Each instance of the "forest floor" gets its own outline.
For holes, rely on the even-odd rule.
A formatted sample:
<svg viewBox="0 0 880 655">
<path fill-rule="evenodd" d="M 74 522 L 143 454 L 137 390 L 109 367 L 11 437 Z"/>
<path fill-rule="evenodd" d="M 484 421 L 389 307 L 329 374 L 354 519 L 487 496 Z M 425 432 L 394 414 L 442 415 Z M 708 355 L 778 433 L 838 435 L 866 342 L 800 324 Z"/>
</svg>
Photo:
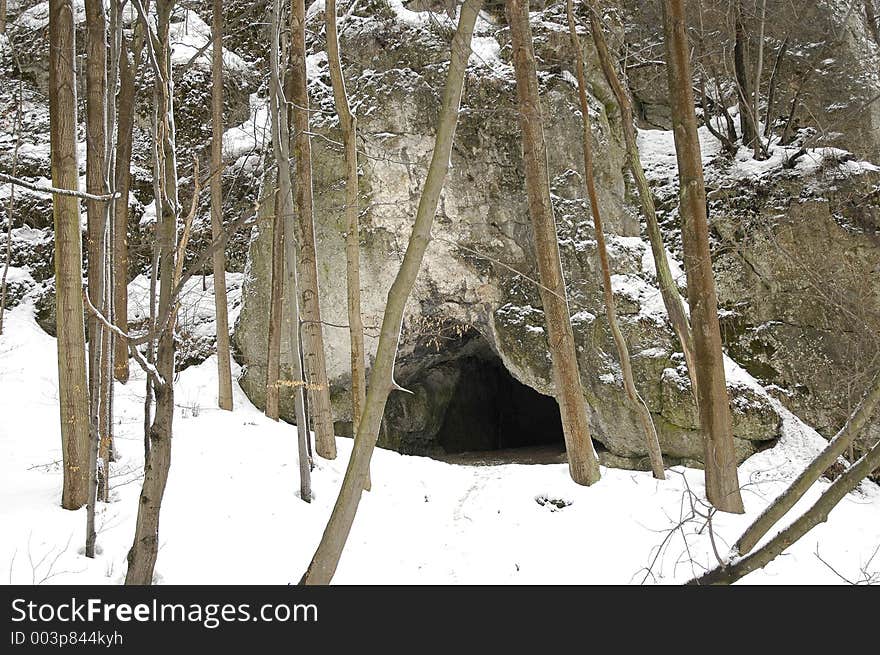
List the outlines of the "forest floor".
<svg viewBox="0 0 880 655">
<path fill-rule="evenodd" d="M 602 480 L 589 489 L 572 484 L 565 464 L 462 465 L 378 449 L 372 460 L 372 491 L 365 494 L 337 574 L 336 583 L 681 583 L 715 562 L 704 518 L 692 517 L 692 501 L 702 514 L 702 472 L 675 466 L 662 483 L 647 473 L 604 468 Z M 176 412 L 171 473 L 162 510 L 157 583 L 296 584 L 310 559 L 334 503 L 350 451 L 351 440 L 338 438 L 339 457 L 333 461 L 317 458 L 313 475 L 314 501 L 309 505 L 299 500 L 295 427 L 266 419 L 235 386 L 235 412 L 215 409 L 216 363 L 214 358 L 183 371 L 176 383 Z M 0 344 L 0 577 L 4 583 L 121 583 L 133 532 L 143 459 L 143 377 L 135 365 L 130 383 L 115 386 L 115 431 L 119 460 L 113 464 L 111 502 L 99 504 L 97 517 L 99 554 L 94 560 L 82 556 L 86 512 L 62 510 L 55 341 L 36 325 L 28 302 L 9 311 Z M 867 482 L 833 511 L 827 524 L 819 526 L 768 567 L 745 578 L 748 583 L 842 583 L 880 574 L 880 488 Z M 716 515 L 712 527 L 721 552 L 824 444 L 819 435 L 783 409 L 783 436 L 775 447 L 751 457 L 739 469 L 747 515 Z M 823 480 L 801 502 L 811 502 L 827 484 Z"/>
</svg>

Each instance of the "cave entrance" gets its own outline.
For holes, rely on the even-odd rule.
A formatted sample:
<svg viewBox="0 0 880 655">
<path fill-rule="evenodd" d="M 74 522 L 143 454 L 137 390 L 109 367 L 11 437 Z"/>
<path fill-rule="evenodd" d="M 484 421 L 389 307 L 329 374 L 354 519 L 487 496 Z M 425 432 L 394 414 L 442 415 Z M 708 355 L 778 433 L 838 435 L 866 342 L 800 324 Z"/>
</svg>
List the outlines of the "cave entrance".
<svg viewBox="0 0 880 655">
<path fill-rule="evenodd" d="M 482 356 L 473 356 L 456 360 L 459 374 L 441 426 L 435 436 L 437 442 L 448 455 L 469 452 L 494 451 L 555 446 L 549 450 L 564 450 L 564 442 L 558 405 L 555 398 L 541 394 L 516 380 L 506 369 L 497 357 Z"/>
<path fill-rule="evenodd" d="M 566 461 L 561 418 L 556 398 L 541 394 L 513 377 L 487 340 L 474 330 L 470 330 L 457 341 L 438 351 L 433 348 L 417 349 L 400 368 L 401 384 L 413 393 L 391 394 L 387 406 L 378 445 L 406 454 L 428 456 L 455 463 L 482 464 L 518 463 L 560 463 Z"/>
<path fill-rule="evenodd" d="M 444 364 L 454 368 L 455 376 L 450 376 L 451 388 L 447 392 L 448 402 L 433 441 L 440 448 L 435 450 L 437 458 L 452 462 L 492 464 L 499 463 L 554 463 L 566 460 L 560 412 L 555 398 L 541 394 L 513 377 L 486 341 L 477 336 L 455 359 Z"/>
</svg>

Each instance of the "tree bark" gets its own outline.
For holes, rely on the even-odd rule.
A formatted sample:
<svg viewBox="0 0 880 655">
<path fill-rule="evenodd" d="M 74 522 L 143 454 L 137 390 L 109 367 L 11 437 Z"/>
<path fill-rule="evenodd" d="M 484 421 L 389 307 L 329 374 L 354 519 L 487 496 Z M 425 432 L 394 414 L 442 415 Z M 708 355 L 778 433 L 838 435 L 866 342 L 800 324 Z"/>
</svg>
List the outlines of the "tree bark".
<svg viewBox="0 0 880 655">
<path fill-rule="evenodd" d="M 86 504 L 88 497 L 89 409 L 82 292 L 82 250 L 79 203 L 75 197 L 55 195 L 53 201 L 55 241 L 56 316 L 63 471 L 62 508 L 77 509 Z M 74 190 L 78 188 L 78 168 L 76 142 L 75 16 L 72 0 L 52 0 L 50 4 L 49 38 L 53 46 L 50 50 L 49 99 L 52 182 L 55 187 Z"/>
<path fill-rule="evenodd" d="M 143 45 L 143 25 L 138 21 L 134 27 L 134 36 L 128 40 L 123 40 L 123 48 L 120 54 L 120 86 L 118 96 L 118 135 L 115 160 L 115 183 L 118 194 L 113 211 L 114 221 L 114 321 L 124 332 L 128 332 L 128 295 L 127 291 L 129 258 L 128 249 L 129 196 L 131 177 L 130 169 L 131 165 L 135 104 L 136 82 Z M 117 339 L 115 350 L 115 378 L 121 382 L 127 382 L 129 375 L 128 345 Z"/>
<path fill-rule="evenodd" d="M 591 31 L 603 72 L 617 100 L 620 111 L 626 151 L 627 165 L 632 173 L 637 188 L 655 265 L 657 282 L 669 319 L 681 345 L 691 383 L 692 393 L 696 399 L 695 356 L 691 326 L 675 281 L 670 269 L 663 237 L 658 223 L 654 199 L 640 160 L 634 126 L 632 103 L 616 72 L 595 7 L 591 3 L 590 10 Z"/>
<path fill-rule="evenodd" d="M 595 187 L 593 164 L 592 136 L 586 87 L 586 78 L 583 54 L 573 12 L 573 0 L 566 0 L 566 11 L 571 43 L 575 58 L 579 101 L 582 116 L 583 136 L 582 134 L 585 180 L 594 224 L 594 228 L 603 281 L 603 293 L 607 319 L 617 348 L 626 395 L 641 423 L 645 434 L 645 443 L 654 477 L 658 479 L 665 479 L 663 460 L 656 431 L 648 408 L 636 389 L 627 344 L 619 326 L 611 280 L 611 274 L 598 199 Z"/>
<path fill-rule="evenodd" d="M 280 78 L 280 0 L 274 0 L 272 14 L 272 41 L 270 49 L 270 107 L 272 126 L 272 144 L 278 168 L 278 184 L 276 212 L 276 228 L 283 230 L 285 292 L 288 307 L 287 320 L 287 331 L 291 363 L 292 378 L 291 382 L 297 426 L 300 482 L 300 497 L 306 502 L 311 502 L 311 463 L 308 451 L 309 428 L 306 407 L 306 381 L 303 372 L 303 361 L 301 343 L 301 322 L 299 304 L 302 297 L 299 292 L 297 243 L 294 237 L 296 226 L 292 183 L 290 173 L 291 162 L 288 137 L 289 133 L 288 113 L 284 103 L 284 95 Z"/>
<path fill-rule="evenodd" d="M 600 479 L 598 460 L 590 437 L 587 407 L 582 388 L 558 245 L 555 221 L 550 193 L 547 159 L 529 14 L 528 0 L 510 0 L 504 4 L 511 35 L 523 148 L 526 188 L 541 284 L 539 288 L 544 312 L 557 401 L 559 405 L 571 477 L 578 484 L 591 485 Z"/>
<path fill-rule="evenodd" d="M 221 237 L 223 230 L 222 203 L 222 174 L 223 98 L 223 63 L 222 59 L 223 13 L 222 0 L 213 0 L 212 51 L 212 137 L 211 160 L 211 206 L 212 236 L 214 240 Z M 233 410 L 228 309 L 225 270 L 226 266 L 225 248 L 217 248 L 212 255 L 213 267 L 218 373 L 218 406 L 225 410 Z"/>
<path fill-rule="evenodd" d="M 345 84 L 339 49 L 336 10 L 336 0 L 327 0 L 325 11 L 327 54 L 335 105 L 343 136 L 346 168 L 345 207 L 345 222 L 347 302 L 350 342 L 350 357 L 352 384 L 352 431 L 356 435 L 366 396 L 365 349 L 360 293 L 360 266 L 358 177 L 357 132 L 357 121 L 351 111 Z"/>
<path fill-rule="evenodd" d="M 323 328 L 319 303 L 320 298 L 313 213 L 313 196 L 310 135 L 309 130 L 309 100 L 306 64 L 305 29 L 305 0 L 291 0 L 289 83 L 288 100 L 293 104 L 291 110 L 293 129 L 293 158 L 296 168 L 295 203 L 297 221 L 296 242 L 298 254 L 298 275 L 302 299 L 303 339 L 303 352 L 309 392 L 309 406 L 314 425 L 316 451 L 322 458 L 333 459 L 337 456 L 323 341 Z"/>
<path fill-rule="evenodd" d="M 695 365 L 700 423 L 704 441 L 704 460 L 707 498 L 718 510 L 736 513 L 744 512 L 739 488 L 728 395 L 726 387 L 722 346 L 709 244 L 705 188 L 691 82 L 692 78 L 684 16 L 683 0 L 664 0 L 664 23 L 669 91 L 680 184 L 679 196 L 683 249 L 696 358 Z"/>
<path fill-rule="evenodd" d="M 844 454 L 871 417 L 880 402 L 880 373 L 878 373 L 872 384 L 842 428 L 828 444 L 824 450 L 814 459 L 785 491 L 777 497 L 745 531 L 733 547 L 733 551 L 740 556 L 750 552 L 760 540 L 797 502 L 822 475 L 830 467 Z"/>
<path fill-rule="evenodd" d="M 157 32 L 155 54 L 159 108 L 157 129 L 159 142 L 156 149 L 160 174 L 157 201 L 157 237 L 159 244 L 159 297 L 157 309 L 157 324 L 165 326 L 157 336 L 156 369 L 164 384 L 154 384 L 155 408 L 150 431 L 150 445 L 139 502 L 134 541 L 128 555 L 128 567 L 125 584 L 149 585 L 152 581 L 158 550 L 160 510 L 171 462 L 171 445 L 174 410 L 174 391 L 173 387 L 175 354 L 174 331 L 176 320 L 176 299 L 173 294 L 175 284 L 177 221 L 179 210 L 173 98 L 172 90 L 169 28 L 175 0 L 156 0 Z M 141 15 L 141 21 L 145 21 L 147 16 Z"/>
<path fill-rule="evenodd" d="M 742 1 L 736 0 L 735 15 L 734 71 L 738 91 L 740 122 L 743 145 L 752 146 L 757 136 L 757 131 L 751 111 L 752 103 L 752 93 L 749 67 L 748 36 L 743 22 Z"/>
<path fill-rule="evenodd" d="M 397 386 L 393 378 L 395 360 L 405 307 L 420 268 L 425 251 L 431 239 L 431 229 L 450 162 L 472 36 L 482 0 L 465 0 L 460 13 L 457 28 L 452 42 L 449 68 L 439 113 L 433 154 L 419 203 L 413 228 L 401 267 L 389 291 L 365 405 L 350 459 L 337 500 L 314 556 L 301 580 L 301 584 L 329 584 L 333 577 L 352 526 L 369 471 L 369 462 L 377 440 L 388 395 Z"/>
<path fill-rule="evenodd" d="M 267 352 L 266 383 L 266 400 L 265 415 L 276 422 L 279 418 L 281 336 L 284 258 L 283 241 L 284 219 L 281 204 L 278 196 L 280 185 L 276 185 L 273 195 L 272 226 L 272 243 Z"/>
<path fill-rule="evenodd" d="M 107 33 L 103 2 L 99 0 L 85 0 L 86 24 L 86 137 L 86 178 L 87 192 L 96 195 L 107 195 L 109 191 L 106 177 L 107 167 Z M 87 320 L 89 344 L 89 364 L 90 420 L 89 495 L 85 552 L 86 556 L 93 557 L 95 544 L 94 515 L 99 473 L 98 456 L 101 441 L 105 439 L 104 411 L 109 400 L 109 387 L 104 379 L 106 334 L 102 324 L 91 314 Z M 105 281 L 106 233 L 111 203 L 87 200 L 88 292 L 91 305 L 105 309 Z"/>
<path fill-rule="evenodd" d="M 764 159 L 764 145 L 761 136 L 760 126 L 758 122 L 760 107 L 760 95 L 763 66 L 763 60 L 766 20 L 766 0 L 762 0 L 759 32 L 758 39 L 758 48 L 755 65 L 756 68 L 750 118 L 753 124 L 755 131 L 755 136 L 753 144 L 753 155 L 755 159 Z"/>
</svg>

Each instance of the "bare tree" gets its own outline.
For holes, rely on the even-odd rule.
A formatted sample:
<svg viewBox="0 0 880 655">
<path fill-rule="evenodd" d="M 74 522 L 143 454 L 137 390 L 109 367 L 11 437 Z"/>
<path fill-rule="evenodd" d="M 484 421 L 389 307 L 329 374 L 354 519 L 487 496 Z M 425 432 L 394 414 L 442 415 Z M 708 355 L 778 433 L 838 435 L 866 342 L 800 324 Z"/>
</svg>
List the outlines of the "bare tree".
<svg viewBox="0 0 880 655">
<path fill-rule="evenodd" d="M 109 193 L 107 157 L 108 153 L 107 112 L 107 27 L 103 0 L 85 0 L 86 22 L 87 81 L 86 126 L 86 183 L 88 192 L 96 195 Z M 109 386 L 104 374 L 108 354 L 109 336 L 101 323 L 91 315 L 88 321 L 89 357 L 90 423 L 91 427 L 89 467 L 90 487 L 87 517 L 86 556 L 94 557 L 95 537 L 94 514 L 100 470 L 98 459 L 100 444 L 105 438 L 109 422 L 105 417 L 109 402 Z M 88 268 L 88 291 L 91 303 L 106 313 L 106 261 L 111 203 L 88 200 L 87 205 Z"/>
<path fill-rule="evenodd" d="M 293 392 L 298 438 L 298 452 L 300 479 L 300 496 L 306 502 L 311 502 L 310 460 L 308 452 L 309 425 L 306 409 L 306 382 L 303 370 L 303 360 L 300 311 L 299 304 L 303 296 L 299 291 L 297 242 L 295 237 L 296 221 L 294 210 L 293 187 L 290 174 L 291 160 L 288 135 L 289 131 L 288 115 L 280 75 L 280 0 L 274 0 L 272 13 L 270 61 L 270 106 L 273 149 L 278 168 L 278 191 L 275 195 L 276 200 L 275 213 L 281 220 L 276 220 L 276 229 L 283 230 L 283 254 L 285 280 L 284 285 L 288 309 L 287 318 L 287 330 L 292 372 L 291 388 Z"/>
<path fill-rule="evenodd" d="M 585 179 L 594 224 L 594 228 L 603 281 L 604 302 L 609 326 L 617 348 L 626 396 L 633 409 L 637 413 L 645 434 L 645 441 L 654 477 L 658 479 L 665 479 L 663 460 L 655 427 L 647 406 L 636 389 L 628 348 L 618 322 L 611 281 L 611 273 L 598 198 L 595 187 L 591 123 L 589 113 L 589 103 L 587 95 L 584 59 L 573 11 L 573 0 L 567 0 L 566 9 L 570 38 L 575 59 L 579 101 L 582 118 L 583 131 L 582 135 Z"/>
<path fill-rule="evenodd" d="M 313 211 L 313 198 L 308 84 L 306 67 L 305 12 L 304 0 L 291 0 L 290 31 L 290 52 L 287 100 L 292 103 L 291 109 L 293 134 L 293 159 L 296 166 L 295 205 L 297 217 L 296 241 L 303 327 L 303 354 L 308 384 L 308 400 L 315 433 L 315 446 L 318 454 L 330 460 L 337 456 L 323 341 L 323 325 L 321 319 Z"/>
<path fill-rule="evenodd" d="M 343 136 L 346 166 L 345 218 L 347 300 L 350 343 L 350 354 L 352 385 L 352 433 L 356 435 L 366 396 L 366 385 L 364 331 L 361 309 L 360 288 L 360 252 L 358 219 L 359 215 L 358 186 L 357 120 L 350 107 L 340 56 L 336 9 L 336 0 L 327 0 L 325 10 L 327 54 L 335 105 Z"/>
<path fill-rule="evenodd" d="M 526 186 L 541 285 L 539 289 L 545 317 L 556 398 L 559 405 L 571 477 L 578 484 L 591 485 L 600 479 L 598 460 L 590 436 L 587 406 L 582 388 L 561 263 L 551 197 L 536 67 L 529 16 L 528 0 L 509 0 L 505 6 L 511 37 L 523 147 Z"/>
<path fill-rule="evenodd" d="M 734 22 L 735 26 L 734 69 L 739 101 L 740 124 L 743 144 L 751 147 L 758 135 L 755 117 L 752 113 L 753 101 L 753 93 L 751 80 L 748 36 L 744 22 L 742 0 L 736 0 L 734 9 L 735 13 Z"/>
<path fill-rule="evenodd" d="M 129 198 L 135 105 L 136 83 L 144 42 L 144 25 L 138 21 L 133 28 L 133 36 L 129 39 L 123 39 L 119 60 L 119 89 L 117 97 L 118 121 L 115 160 L 115 185 L 118 193 L 113 210 L 113 256 L 114 282 L 113 289 L 114 321 L 124 331 L 128 331 L 128 295 L 127 291 L 129 262 L 128 241 Z M 114 376 L 118 381 L 127 382 L 129 375 L 128 349 L 126 342 L 115 339 Z"/>
<path fill-rule="evenodd" d="M 744 512 L 739 486 L 728 396 L 726 386 L 723 355 L 709 242 L 705 186 L 694 105 L 689 47 L 685 28 L 683 0 L 664 0 L 664 24 L 669 94 L 679 175 L 679 201 L 684 259 L 696 357 L 695 366 L 699 415 L 704 444 L 704 460 L 707 498 L 719 510 L 737 513 Z"/>
<path fill-rule="evenodd" d="M 595 7 L 591 1 L 590 6 L 590 21 L 591 31 L 603 72 L 616 98 L 621 114 L 621 122 L 626 150 L 627 164 L 635 181 L 655 265 L 657 283 L 671 323 L 681 345 L 692 386 L 692 393 L 696 396 L 695 358 L 691 326 L 675 281 L 671 272 L 662 233 L 658 222 L 654 198 L 640 160 L 634 126 L 632 102 L 615 69 Z"/>
<path fill-rule="evenodd" d="M 156 146 L 160 176 L 157 181 L 159 192 L 156 198 L 160 289 L 157 309 L 156 362 L 152 385 L 155 396 L 155 410 L 150 429 L 150 445 L 138 507 L 134 540 L 128 555 L 128 567 L 125 584 L 151 584 L 158 550 L 159 515 L 171 461 L 171 444 L 174 410 L 174 392 L 173 385 L 175 354 L 174 329 L 176 321 L 175 274 L 177 267 L 177 223 L 180 210 L 178 192 L 170 37 L 169 31 L 175 0 L 156 0 L 157 33 L 152 36 L 146 14 L 139 0 L 132 0 L 135 4 L 144 27 L 151 61 L 154 69 L 158 103 L 158 142 Z"/>
<path fill-rule="evenodd" d="M 63 476 L 62 506 L 66 509 L 78 509 L 88 502 L 89 405 L 85 355 L 84 314 L 82 296 L 82 260 L 79 203 L 75 196 L 56 194 L 53 199 L 55 246 L 56 313 Z M 50 0 L 49 37 L 52 46 L 49 51 L 49 103 L 52 181 L 56 188 L 74 190 L 78 188 L 78 167 L 76 145 L 75 13 L 72 0 Z"/>
<path fill-rule="evenodd" d="M 352 453 L 337 500 L 316 551 L 300 582 L 304 584 L 329 584 L 336 570 L 353 523 L 369 472 L 369 462 L 377 440 L 388 395 L 399 387 L 394 380 L 394 367 L 405 307 L 419 271 L 424 254 L 431 239 L 431 229 L 449 166 L 474 27 L 483 0 L 465 0 L 460 12 L 457 28 L 452 41 L 449 67 L 439 113 L 433 153 L 419 203 L 413 228 L 401 267 L 389 291 L 364 409 L 354 442 Z"/>
<path fill-rule="evenodd" d="M 268 332 L 267 338 L 266 393 L 265 415 L 277 422 L 279 418 L 281 337 L 282 331 L 282 303 L 284 264 L 284 218 L 279 199 L 280 180 L 276 180 L 277 184 L 273 193 L 272 216 L 272 232 L 273 236 L 271 256 Z"/>
<path fill-rule="evenodd" d="M 689 584 L 731 584 L 751 572 L 764 567 L 812 529 L 827 520 L 830 513 L 848 493 L 852 491 L 869 475 L 880 466 L 880 439 L 865 454 L 832 483 L 810 507 L 789 525 L 757 549 L 740 554 L 734 550 L 733 556 L 722 562 L 716 567 L 693 579 Z M 818 467 L 816 462 L 827 461 L 830 449 L 837 444 L 832 443 L 782 495 L 783 501 L 774 503 L 759 519 L 762 527 L 770 527 L 781 519 L 786 513 L 785 507 L 790 509 L 812 483 L 809 479 Z M 866 413 L 869 404 L 873 410 L 877 403 L 878 390 L 876 386 L 866 398 L 873 396 L 873 402 L 863 402 L 857 412 Z M 773 524 L 767 525 L 768 520 L 773 520 Z"/>
<path fill-rule="evenodd" d="M 211 159 L 211 215 L 213 240 L 219 238 L 223 230 L 222 203 L 222 165 L 223 107 L 223 62 L 222 58 L 223 20 L 222 0 L 213 0 L 212 51 L 212 136 Z M 217 249 L 213 256 L 213 270 L 218 370 L 218 405 L 221 409 L 232 410 L 233 406 L 231 372 L 231 356 L 226 285 L 226 265 L 225 250 Z"/>
<path fill-rule="evenodd" d="M 6 209 L 6 216 L 7 220 L 3 272 L 0 281 L 0 336 L 3 332 L 3 323 L 6 305 L 7 291 L 7 278 L 12 258 L 12 238 L 16 183 L 10 183 L 10 193 Z M 17 88 L 15 117 L 13 121 L 13 132 L 15 136 L 15 143 L 13 147 L 11 170 L 13 178 L 17 173 L 19 150 L 22 138 L 23 86 L 20 76 Z M 17 56 L 15 56 L 16 64 L 18 64 Z"/>
<path fill-rule="evenodd" d="M 742 556 L 750 552 L 760 540 L 797 502 L 808 490 L 835 462 L 838 458 L 844 455 L 880 404 L 880 373 L 878 373 L 869 389 L 865 394 L 845 424 L 824 449 L 787 488 L 784 492 L 777 497 L 743 533 L 734 546 L 734 551 Z"/>
</svg>

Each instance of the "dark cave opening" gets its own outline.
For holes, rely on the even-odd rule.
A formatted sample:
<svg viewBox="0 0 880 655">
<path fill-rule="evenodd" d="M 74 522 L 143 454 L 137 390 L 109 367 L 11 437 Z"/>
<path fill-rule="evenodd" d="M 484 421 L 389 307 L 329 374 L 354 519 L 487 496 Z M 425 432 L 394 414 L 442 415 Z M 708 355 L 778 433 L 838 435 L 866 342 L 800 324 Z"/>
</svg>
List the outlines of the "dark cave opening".
<svg viewBox="0 0 880 655">
<path fill-rule="evenodd" d="M 393 393 L 389 397 L 378 445 L 406 454 L 428 456 L 456 463 L 485 464 L 508 463 L 557 463 L 565 461 L 564 439 L 558 405 L 554 397 L 544 395 L 517 380 L 507 369 L 492 345 L 477 331 L 472 329 L 438 349 L 435 344 L 419 347 L 403 362 L 398 372 L 401 385 L 412 393 Z"/>
<path fill-rule="evenodd" d="M 435 440 L 447 454 L 515 449 L 528 447 L 553 446 L 565 448 L 558 405 L 555 398 L 541 394 L 516 380 L 507 370 L 497 356 L 487 357 L 485 353 L 479 353 L 483 356 L 468 356 L 455 361 L 459 374 L 441 425 L 435 436 Z"/>
</svg>

